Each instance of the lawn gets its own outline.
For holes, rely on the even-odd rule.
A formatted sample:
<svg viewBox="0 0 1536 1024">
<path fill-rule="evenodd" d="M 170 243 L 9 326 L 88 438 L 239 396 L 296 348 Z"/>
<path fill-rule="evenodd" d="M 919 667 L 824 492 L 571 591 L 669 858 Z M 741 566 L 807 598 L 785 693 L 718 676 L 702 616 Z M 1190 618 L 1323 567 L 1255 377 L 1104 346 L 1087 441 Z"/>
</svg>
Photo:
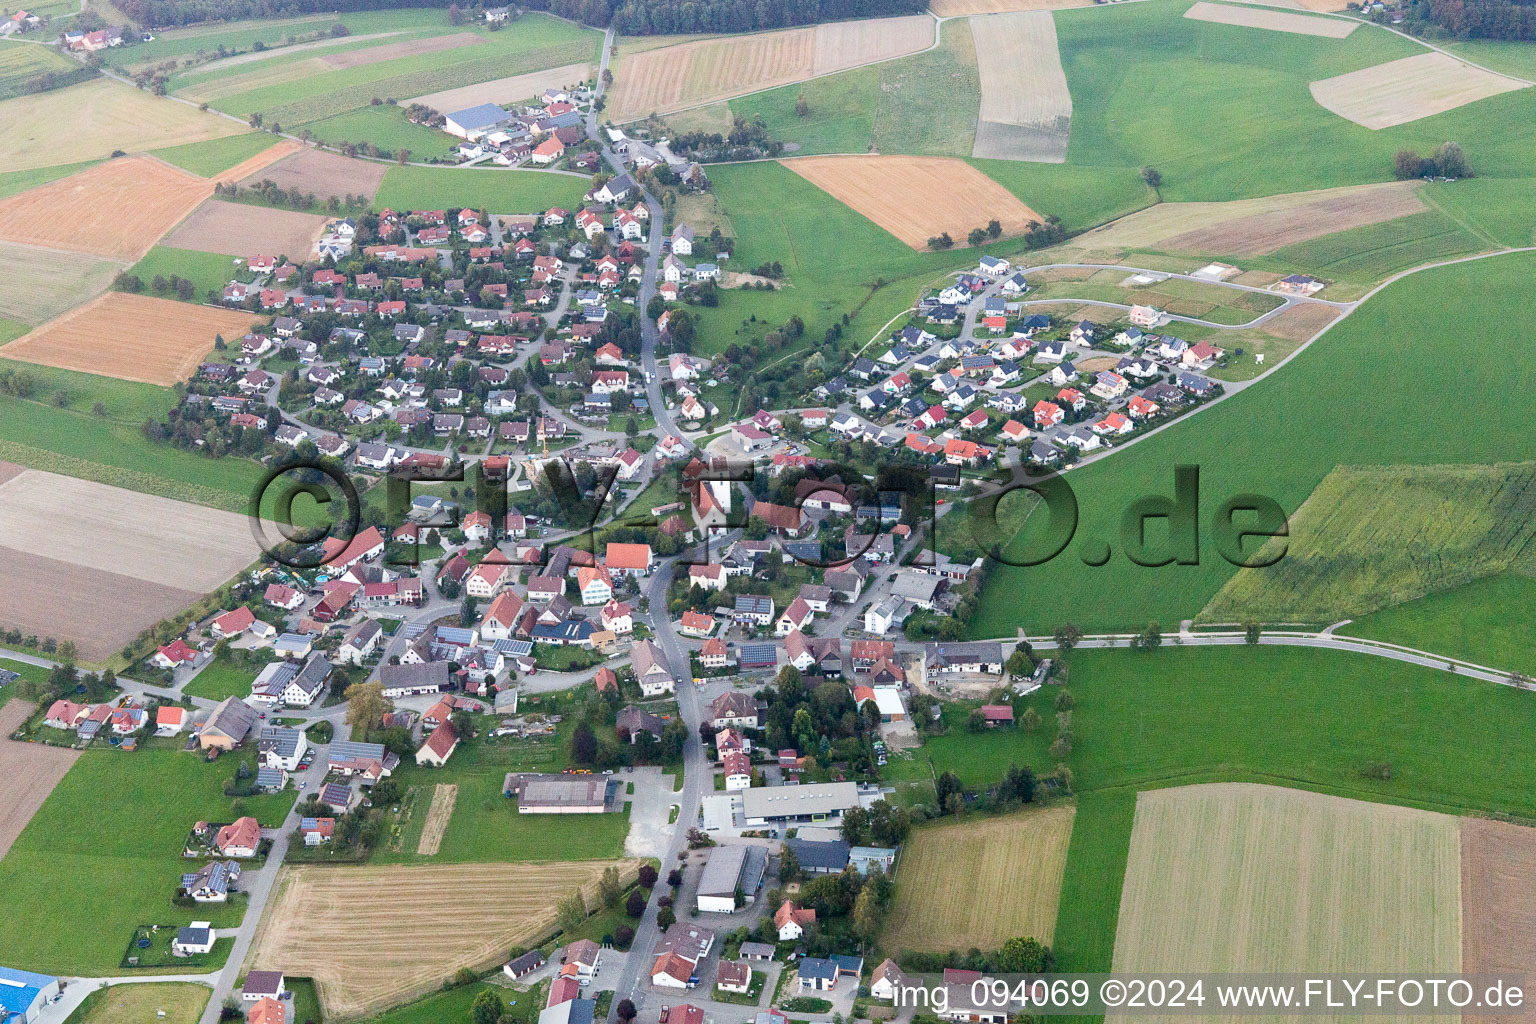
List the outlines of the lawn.
<svg viewBox="0 0 1536 1024">
<path fill-rule="evenodd" d="M 153 151 L 152 155 L 200 176 L 211 178 L 282 141 L 268 133 L 254 132 Z"/>
<path fill-rule="evenodd" d="M 260 669 L 261 658 L 256 665 L 247 666 L 239 663 L 233 655 L 226 655 L 216 659 L 203 668 L 194 679 L 185 686 L 184 692 L 189 695 L 218 701 L 231 696 L 244 697 L 249 694 L 251 684 Z"/>
<path fill-rule="evenodd" d="M 504 1003 L 511 1002 L 505 1014 L 518 1021 L 530 1021 L 536 1019 L 540 1001 L 534 992 L 522 992 L 499 985 L 478 983 L 435 994 L 368 1019 L 363 1024 L 439 1024 L 450 1021 L 470 1020 L 470 1009 L 476 997 L 483 991 L 493 991 Z"/>
<path fill-rule="evenodd" d="M 215 927 L 235 927 L 243 908 L 238 905 L 173 907 L 174 887 L 186 863 L 179 855 L 188 830 L 197 820 L 230 821 L 238 810 L 221 789 L 236 767 L 229 757 L 211 764 L 179 752 L 147 749 L 132 754 L 87 750 L 46 800 L 0 864 L 0 939 L 12 964 L 25 969 L 64 974 L 109 975 L 124 973 L 119 964 L 135 927 L 143 923 L 185 925 L 194 920 L 211 920 Z M 294 791 L 245 799 L 243 808 L 267 826 L 279 825 L 294 801 Z M 92 899 L 60 897 L 84 878 L 92 879 Z"/>
<path fill-rule="evenodd" d="M 151 983 L 112 986 L 92 991 L 67 1019 L 65 1024 L 125 1024 L 129 1022 L 159 1020 L 167 1024 L 195 1024 L 210 997 L 210 990 L 203 985 L 176 983 Z"/>
<path fill-rule="evenodd" d="M 405 167 L 395 166 L 387 170 L 373 204 L 375 208 L 424 209 L 443 207 L 468 206 L 495 214 L 541 212 L 553 206 L 578 208 L 590 183 L 586 177 L 543 171 L 515 170 L 491 167 L 460 168 Z"/>
<path fill-rule="evenodd" d="M 1077 542 L 1056 559 L 1032 568 L 998 565 L 990 578 L 973 632 L 976 636 L 1006 636 L 1022 625 L 1032 632 L 1049 632 L 1066 620 L 1090 629 L 1139 627 L 1152 618 L 1170 626 L 1199 612 L 1235 570 L 1219 553 L 1209 525 L 1219 503 L 1230 496 L 1258 492 L 1291 514 L 1337 465 L 1488 463 L 1536 458 L 1536 419 L 1528 405 L 1507 396 L 1507 368 L 1522 360 L 1521 307 L 1508 307 L 1497 297 L 1519 295 L 1536 264 L 1530 254 L 1515 254 L 1427 271 L 1396 283 L 1362 306 L 1284 369 L 1193 419 L 1067 476 L 1078 502 Z M 1175 464 L 1199 466 L 1202 537 L 1198 565 L 1138 566 L 1126 559 L 1121 513 L 1143 496 L 1172 494 Z M 1038 551 L 1045 518 L 1032 516 L 1011 552 Z M 1108 563 L 1092 571 L 1078 559 L 1087 552 L 1084 541 L 1108 542 L 1113 552 Z M 1459 393 L 1490 395 L 1471 418 L 1460 403 L 1441 401 L 1448 385 Z M 1392 385 L 1381 382 L 1382 338 L 1392 338 Z M 1462 359 L 1462 337 L 1483 338 L 1478 360 Z M 1160 553 L 1164 531 L 1154 519 L 1147 531 L 1153 555 Z M 1326 410 L 1327 430 L 1317 430 L 1319 411 Z"/>
<path fill-rule="evenodd" d="M 143 294 L 172 299 L 179 298 L 172 289 L 159 294 L 153 290 L 152 283 L 157 274 L 169 280 L 172 274 L 194 281 L 194 294 L 188 301 L 198 305 L 206 302 L 209 291 L 221 294 L 228 283 L 237 277 L 233 259 L 227 255 L 156 245 L 147 252 L 141 260 L 126 272 L 138 276 L 143 283 Z M 225 341 L 234 341 L 239 339 L 229 338 Z"/>
</svg>

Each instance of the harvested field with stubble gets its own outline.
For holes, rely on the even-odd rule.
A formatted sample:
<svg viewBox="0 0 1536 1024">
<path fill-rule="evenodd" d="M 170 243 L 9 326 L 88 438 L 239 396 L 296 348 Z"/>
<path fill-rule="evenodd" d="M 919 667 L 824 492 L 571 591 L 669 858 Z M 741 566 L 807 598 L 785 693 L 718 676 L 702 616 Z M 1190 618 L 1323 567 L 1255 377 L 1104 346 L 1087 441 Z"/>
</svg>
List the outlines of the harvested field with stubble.
<svg viewBox="0 0 1536 1024">
<path fill-rule="evenodd" d="M 939 952 L 976 948 L 996 949 L 1008 938 L 1031 935 L 1049 946 L 1054 935 L 1061 885 L 1075 812 L 1069 805 L 915 829 L 904 846 L 896 877 L 896 899 L 880 941 L 886 949 Z"/>
<path fill-rule="evenodd" d="M 177 248 L 224 254 L 234 257 L 248 257 L 258 255 L 285 256 L 300 264 L 310 257 L 327 220 L 319 215 L 233 203 L 210 199 L 204 203 L 163 240 L 162 244 Z"/>
<path fill-rule="evenodd" d="M 1338 115 L 1372 130 L 1408 123 L 1502 93 L 1529 87 L 1526 83 L 1478 68 L 1438 51 L 1405 58 L 1310 83 L 1311 95 L 1320 105 Z"/>
<path fill-rule="evenodd" d="M 819 26 L 708 39 L 638 52 L 621 57 L 608 110 L 616 122 L 726 99 L 913 53 L 933 45 L 936 22 L 926 14 L 901 17 L 832 23 Z"/>
<path fill-rule="evenodd" d="M 1189 786 L 1138 793 L 1112 961 L 1114 972 L 1392 973 L 1408 969 L 1431 973 L 1461 970 L 1461 844 L 1459 819 L 1449 816 L 1268 786 L 1232 783 Z M 1111 1013 L 1109 1022 L 1131 1019 Z"/>
<path fill-rule="evenodd" d="M 1358 22 L 1286 13 L 1280 11 L 1208 2 L 1200 0 L 1185 12 L 1184 18 L 1234 26 L 1343 39 L 1360 26 Z"/>
<path fill-rule="evenodd" d="M 9 172 L 103 158 L 126 144 L 143 151 L 214 139 L 249 131 L 244 125 L 109 79 L 102 78 L 62 89 L 15 98 L 0 104 L 0 164 Z M 135 201 L 120 199 L 103 203 L 113 214 L 132 209 Z"/>
<path fill-rule="evenodd" d="M 587 80 L 591 73 L 591 64 L 577 63 L 546 70 L 492 80 L 474 85 L 427 94 L 403 101 L 404 104 L 419 103 L 441 112 L 450 112 L 485 103 L 510 104 L 528 100 L 551 88 L 563 88 Z"/>
<path fill-rule="evenodd" d="M 19 700 L 11 700 L 0 708 L 0 860 L 4 857 L 33 815 L 79 756 L 79 752 L 66 748 L 11 741 L 8 737 L 35 709 L 33 704 Z"/>
<path fill-rule="evenodd" d="M 108 161 L 0 201 L 0 240 L 78 252 L 130 262 L 135 261 L 213 192 L 213 183 L 149 156 L 135 156 Z"/>
<path fill-rule="evenodd" d="M 457 784 L 436 784 L 433 799 L 418 842 L 417 855 L 432 856 L 437 854 L 457 800 L 458 788 Z"/>
<path fill-rule="evenodd" d="M 916 250 L 926 248 L 928 239 L 946 232 L 962 240 L 971 229 L 999 219 L 1005 236 L 1018 234 L 1043 218 L 1013 194 L 966 162 L 954 158 L 893 156 L 801 157 L 780 162 Z"/>
<path fill-rule="evenodd" d="M 454 49 L 485 43 L 487 37 L 473 32 L 463 32 L 328 54 L 317 59 L 331 69 L 344 69 L 385 61 Z"/>
<path fill-rule="evenodd" d="M 106 290 L 123 264 L 86 255 L 41 247 L 0 242 L 0 317 L 36 326 L 62 314 Z"/>
<path fill-rule="evenodd" d="M 1461 835 L 1463 919 L 1462 970 L 1471 973 L 1528 974 L 1532 963 L 1536 963 L 1536 828 L 1474 818 L 1464 818 Z M 1487 1024 L 1514 1024 L 1525 1019 L 1524 1015 L 1512 1014 L 1500 1016 L 1478 1016 L 1478 1021 Z M 1536 995 L 1536 981 L 1525 984 L 1525 1006 L 1529 1006 Z"/>
<path fill-rule="evenodd" d="M 319 198 L 360 194 L 372 199 L 390 165 L 381 162 L 360 160 L 313 148 L 304 149 L 243 178 L 239 183 L 242 187 L 250 187 L 262 181 L 271 180 L 281 188 L 315 193 Z"/>
<path fill-rule="evenodd" d="M 1427 209 L 1417 193 L 1417 182 L 1393 182 L 1352 186 L 1226 202 L 1161 203 L 1080 235 L 1073 243 L 1086 249 L 1152 249 L 1215 256 L 1265 255 L 1283 247 L 1350 228 L 1387 221 Z"/>
<path fill-rule="evenodd" d="M 216 334 L 229 339 L 241 337 L 261 318 L 255 314 L 120 292 L 109 292 L 0 348 L 0 357 L 168 387 L 187 378 L 214 346 Z"/>
<path fill-rule="evenodd" d="M 1048 9 L 972 18 L 971 26 L 980 78 L 981 97 L 978 127 L 972 153 L 974 157 L 1064 163 L 1070 134 L 1072 101 L 1059 53 L 1054 19 Z"/>
<path fill-rule="evenodd" d="M 459 968 L 486 969 L 502 962 L 513 945 L 532 946 L 553 930 L 556 903 L 580 886 L 590 907 L 603 869 L 617 863 L 626 882 L 636 876 L 640 860 L 580 861 L 545 864 L 467 864 L 438 867 L 284 867 L 245 965 L 247 969 L 274 969 L 314 978 L 326 1019 L 348 1019 L 369 1015 L 437 988 Z M 432 935 L 430 943 L 401 943 L 400 935 Z"/>
<path fill-rule="evenodd" d="M 929 7 L 934 15 L 943 18 L 1027 11 L 1048 11 L 1093 6 L 1095 0 L 931 0 Z"/>
</svg>

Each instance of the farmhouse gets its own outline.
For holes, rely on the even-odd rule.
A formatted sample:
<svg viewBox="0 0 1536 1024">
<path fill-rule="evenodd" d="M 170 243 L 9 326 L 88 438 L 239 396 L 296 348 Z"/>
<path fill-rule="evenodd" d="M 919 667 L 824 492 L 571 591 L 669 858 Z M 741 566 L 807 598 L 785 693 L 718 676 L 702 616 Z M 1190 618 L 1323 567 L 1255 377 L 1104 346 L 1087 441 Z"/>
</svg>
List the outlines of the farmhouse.
<svg viewBox="0 0 1536 1024">
<path fill-rule="evenodd" d="M 805 928 L 816 921 L 816 911 L 812 908 L 801 908 L 789 900 L 785 900 L 774 914 L 774 923 L 780 941 L 792 941 L 801 938 Z"/>
<path fill-rule="evenodd" d="M 205 751 L 212 749 L 228 751 L 242 743 L 257 720 L 257 712 L 245 703 L 232 696 L 220 702 L 208 716 L 198 734 L 199 747 Z"/>
</svg>

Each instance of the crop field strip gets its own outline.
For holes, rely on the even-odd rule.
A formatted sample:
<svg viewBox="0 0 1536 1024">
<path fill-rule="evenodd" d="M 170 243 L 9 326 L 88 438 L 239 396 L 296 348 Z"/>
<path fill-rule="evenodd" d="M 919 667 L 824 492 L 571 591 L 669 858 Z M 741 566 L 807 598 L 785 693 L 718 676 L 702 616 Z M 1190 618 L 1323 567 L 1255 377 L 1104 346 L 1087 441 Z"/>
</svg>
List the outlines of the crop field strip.
<svg viewBox="0 0 1536 1024">
<path fill-rule="evenodd" d="M 349 867 L 284 867 L 252 946 L 246 969 L 274 969 L 314 978 L 327 1019 L 365 1016 L 437 988 L 459 967 L 486 968 L 505 960 L 507 948 L 539 940 L 553 927 L 555 903 L 579 886 L 591 905 L 602 870 L 616 863 L 627 880 L 635 878 L 639 861 L 575 861 L 542 865 L 470 864 L 451 866 Z M 399 935 L 432 933 L 434 941 L 425 945 L 401 944 Z"/>
<path fill-rule="evenodd" d="M 1510 91 L 1529 88 L 1529 84 L 1469 65 L 1442 52 L 1429 52 L 1310 83 L 1313 98 L 1326 109 L 1370 129 L 1378 130 L 1422 119 Z"/>
<path fill-rule="evenodd" d="M 1286 13 L 1280 11 L 1199 0 L 1184 13 L 1185 18 L 1221 24 L 1342 39 L 1359 27 L 1358 22 Z"/>
<path fill-rule="evenodd" d="M 83 254 L 0 241 L 0 318 L 14 319 L 30 326 L 37 326 L 89 300 L 107 289 L 123 263 Z"/>
<path fill-rule="evenodd" d="M 1061 884 L 1074 818 L 1073 807 L 1060 806 L 913 830 L 903 848 L 896 898 L 881 941 L 892 950 L 943 952 L 976 948 L 995 949 L 1012 936 L 1033 936 L 1049 946 L 1055 928 Z"/>
<path fill-rule="evenodd" d="M 1500 572 L 1529 554 L 1536 534 L 1536 462 L 1484 466 L 1472 465 L 1337 467 L 1291 516 L 1284 557 L 1268 568 L 1239 569 L 1199 615 L 1204 622 L 1330 622 L 1412 600 Z M 1268 541 L 1263 551 L 1277 551 L 1282 541 Z"/>
<path fill-rule="evenodd" d="M 407 57 L 483 44 L 488 40 L 486 36 L 472 32 L 462 32 L 425 39 L 401 42 L 325 55 L 318 59 L 329 68 L 343 69 Z"/>
<path fill-rule="evenodd" d="M 364 195 L 372 200 L 389 166 L 377 161 L 365 161 L 314 148 L 305 148 L 300 151 L 251 173 L 238 182 L 243 187 L 251 187 L 267 179 L 289 191 L 297 189 L 307 193 L 312 192 L 323 200 L 333 196 Z"/>
<path fill-rule="evenodd" d="M 213 192 L 213 183 L 149 156 L 136 156 L 115 159 L 0 201 L 0 240 L 78 252 L 130 262 L 134 261 Z"/>
<path fill-rule="evenodd" d="M 212 177 L 216 182 L 226 185 L 239 182 L 255 174 L 277 162 L 305 148 L 301 143 L 290 139 L 283 139 Z"/>
<path fill-rule="evenodd" d="M 454 784 L 435 784 L 432 801 L 418 842 L 417 855 L 432 856 L 437 854 L 451 818 L 458 795 L 458 786 Z"/>
<path fill-rule="evenodd" d="M 121 292 L 108 292 L 0 348 L 0 357 L 167 387 L 186 379 L 214 346 L 217 334 L 229 339 L 242 337 L 260 318 L 255 314 Z"/>
<path fill-rule="evenodd" d="M 913 15 L 706 39 L 622 56 L 616 72 L 609 110 L 615 120 L 633 120 L 653 112 L 666 113 L 690 106 L 703 105 L 920 51 L 934 44 L 934 20 L 926 15 Z"/>
<path fill-rule="evenodd" d="M 1010 192 L 978 170 L 961 161 L 947 158 L 890 156 L 810 157 L 780 161 L 783 165 L 881 227 L 914 249 L 924 249 L 929 239 L 945 231 L 958 238 L 993 219 L 999 220 L 1006 236 L 1020 233 L 1043 218 Z"/>
<path fill-rule="evenodd" d="M 500 78 L 489 81 L 414 97 L 404 102 L 408 104 L 418 103 L 441 112 L 450 112 L 484 103 L 512 104 L 538 96 L 549 88 L 564 88 L 585 80 L 591 76 L 592 64 L 581 62 L 546 70 Z"/>
<path fill-rule="evenodd" d="M 1031 11 L 1046 11 L 1093 6 L 1096 0 L 931 0 L 930 9 L 936 16 L 944 18 Z"/>
<path fill-rule="evenodd" d="M 300 212 L 274 209 L 210 199 L 200 206 L 163 240 L 163 245 L 240 257 L 248 257 L 257 255 L 286 256 L 298 264 L 310 258 L 326 222 L 326 217 Z"/>
<path fill-rule="evenodd" d="M 103 78 L 62 89 L 15 98 L 0 104 L 0 149 L 6 170 L 14 171 L 105 158 L 129 140 L 136 149 L 153 149 L 224 137 L 249 131 L 245 126 L 185 104 L 170 102 L 127 85 Z M 105 205 L 119 213 L 135 205 L 120 198 Z M 59 125 L 70 125 L 69 132 L 59 132 Z"/>
<path fill-rule="evenodd" d="M 29 821 L 80 755 L 71 749 L 11 741 L 9 735 L 28 718 L 35 706 L 16 698 L 0 707 L 0 860 L 4 856 Z"/>
<path fill-rule="evenodd" d="M 1476 818 L 1462 819 L 1461 850 L 1463 917 L 1463 970 L 1469 973 L 1527 974 L 1536 957 L 1536 828 Z M 1515 1024 L 1522 1015 L 1479 1016 L 1487 1024 Z M 1536 981 L 1525 984 L 1525 1007 L 1536 997 Z"/>
<path fill-rule="evenodd" d="M 1410 964 L 1424 972 L 1455 972 L 1461 969 L 1461 837 L 1457 817 L 1274 787 L 1229 783 L 1140 792 L 1120 905 L 1113 964 L 1114 972 L 1393 972 Z M 1107 1022 L 1133 1019 L 1110 1013 Z"/>
<path fill-rule="evenodd" d="M 1059 162 L 1066 160 L 1073 100 L 1061 64 L 1054 18 L 1048 10 L 974 17 L 971 26 L 980 77 L 980 112 L 973 152 L 974 157 Z"/>
<path fill-rule="evenodd" d="M 79 70 L 79 65 L 51 47 L 24 42 L 0 41 L 0 99 L 23 94 L 32 80 L 42 75 L 67 73 Z"/>
<path fill-rule="evenodd" d="M 1391 220 L 1353 228 L 1276 250 L 1272 255 L 1286 263 L 1330 279 L 1344 279 L 1366 283 L 1383 279 L 1394 271 L 1440 259 L 1486 250 L 1493 247 L 1438 210 L 1430 209 Z"/>
</svg>

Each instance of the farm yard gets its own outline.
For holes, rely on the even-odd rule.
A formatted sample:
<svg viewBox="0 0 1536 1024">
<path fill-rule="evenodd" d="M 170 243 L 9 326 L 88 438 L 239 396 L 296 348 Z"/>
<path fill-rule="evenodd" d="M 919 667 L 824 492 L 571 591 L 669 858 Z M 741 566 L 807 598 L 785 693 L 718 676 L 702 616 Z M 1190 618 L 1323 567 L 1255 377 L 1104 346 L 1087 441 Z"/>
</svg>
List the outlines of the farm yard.
<svg viewBox="0 0 1536 1024">
<path fill-rule="evenodd" d="M 212 183 L 148 156 L 115 159 L 0 201 L 0 240 L 67 250 L 131 262 L 136 259 L 213 192 Z"/>
<path fill-rule="evenodd" d="M 460 967 L 487 968 L 504 960 L 511 945 L 531 946 L 553 929 L 555 903 L 579 886 L 591 905 L 602 870 L 615 862 L 629 881 L 635 877 L 638 861 L 581 861 L 547 865 L 468 864 L 449 867 L 284 867 L 246 963 L 248 969 L 272 968 L 314 978 L 326 1017 L 347 1018 L 372 1014 L 436 988 Z M 433 934 L 430 944 L 402 944 L 400 934 Z"/>
<path fill-rule="evenodd" d="M 1000 220 L 1004 235 L 1018 234 L 1043 218 L 1012 194 L 978 170 L 958 160 L 923 157 L 811 157 L 782 161 L 783 165 L 886 230 L 913 249 L 926 248 L 929 239 L 946 232 L 958 238 L 993 219 Z"/>
<path fill-rule="evenodd" d="M 327 220 L 322 216 L 292 211 L 272 209 L 211 199 L 200 206 L 162 241 L 167 246 L 222 254 L 234 257 L 248 257 L 256 255 L 287 256 L 295 262 L 310 258 Z"/>
<path fill-rule="evenodd" d="M 108 157 L 126 142 L 138 149 L 151 149 L 219 138 L 249 131 L 242 125 L 104 78 L 61 89 L 0 102 L 0 151 L 7 170 L 20 170 Z M 112 208 L 122 210 L 133 206 L 120 200 Z M 59 133 L 60 124 L 70 125 L 70 132 Z"/>
<path fill-rule="evenodd" d="M 972 156 L 986 158 L 1061 162 L 1066 159 L 1073 100 L 1060 61 L 1054 19 L 1048 10 L 989 16 L 972 22 L 980 80 L 980 116 Z"/>
<path fill-rule="evenodd" d="M 363 195 L 372 199 L 389 166 L 380 162 L 360 160 L 313 148 L 304 148 L 256 171 L 237 182 L 243 187 L 250 187 L 269 180 L 285 190 L 313 193 L 323 200 L 334 196 Z"/>
<path fill-rule="evenodd" d="M 1115 972 L 1391 972 L 1413 963 L 1426 972 L 1461 970 L 1461 842 L 1458 818 L 1274 787 L 1239 784 L 1210 784 L 1143 792 L 1138 795 L 1114 951 Z"/>
<path fill-rule="evenodd" d="M 1311 93 L 1320 105 L 1344 118 L 1376 131 L 1439 114 L 1501 93 L 1528 88 L 1529 84 L 1472 66 L 1440 52 L 1429 52 L 1311 83 Z"/>
<path fill-rule="evenodd" d="M 37 326 L 92 298 L 108 288 L 122 264 L 82 254 L 0 241 L 0 317 L 14 320 L 30 326 Z"/>
<path fill-rule="evenodd" d="M 902 17 L 824 24 L 813 27 L 722 37 L 645 50 L 632 54 L 622 50 L 609 109 L 616 122 L 718 101 L 913 53 L 935 43 L 934 20 L 924 14 Z"/>
<path fill-rule="evenodd" d="M 10 700 L 0 707 L 0 859 L 2 859 L 38 809 L 80 755 L 77 751 L 47 745 L 16 742 L 9 739 L 10 734 L 30 716 L 34 706 L 22 700 Z"/>
<path fill-rule="evenodd" d="M 216 335 L 238 339 L 257 321 L 255 314 L 190 304 L 136 294 L 109 292 L 0 348 L 1 357 L 163 386 L 185 380 L 214 346 Z"/>
<path fill-rule="evenodd" d="M 1010 937 L 1028 936 L 1050 945 L 1056 923 L 1060 886 L 1073 826 L 1073 807 L 1062 806 L 915 829 L 905 844 L 897 880 L 897 896 L 881 941 L 890 950 L 945 952 L 950 950 L 997 949 Z"/>
<path fill-rule="evenodd" d="M 1453 588 L 1529 560 L 1527 549 L 1536 533 L 1532 507 L 1536 502 L 1536 464 L 1522 463 L 1493 465 L 1341 466 L 1333 470 L 1292 515 L 1288 541 L 1272 540 L 1263 551 L 1285 550 L 1285 557 L 1266 569 L 1239 569 L 1198 616 L 1207 622 L 1272 621 L 1329 623 Z"/>
<path fill-rule="evenodd" d="M 1200 0 L 1185 12 L 1184 17 L 1207 22 L 1342 39 L 1361 26 L 1356 22 L 1287 13 L 1282 11 L 1251 8 L 1224 3 L 1214 3 Z"/>
</svg>

